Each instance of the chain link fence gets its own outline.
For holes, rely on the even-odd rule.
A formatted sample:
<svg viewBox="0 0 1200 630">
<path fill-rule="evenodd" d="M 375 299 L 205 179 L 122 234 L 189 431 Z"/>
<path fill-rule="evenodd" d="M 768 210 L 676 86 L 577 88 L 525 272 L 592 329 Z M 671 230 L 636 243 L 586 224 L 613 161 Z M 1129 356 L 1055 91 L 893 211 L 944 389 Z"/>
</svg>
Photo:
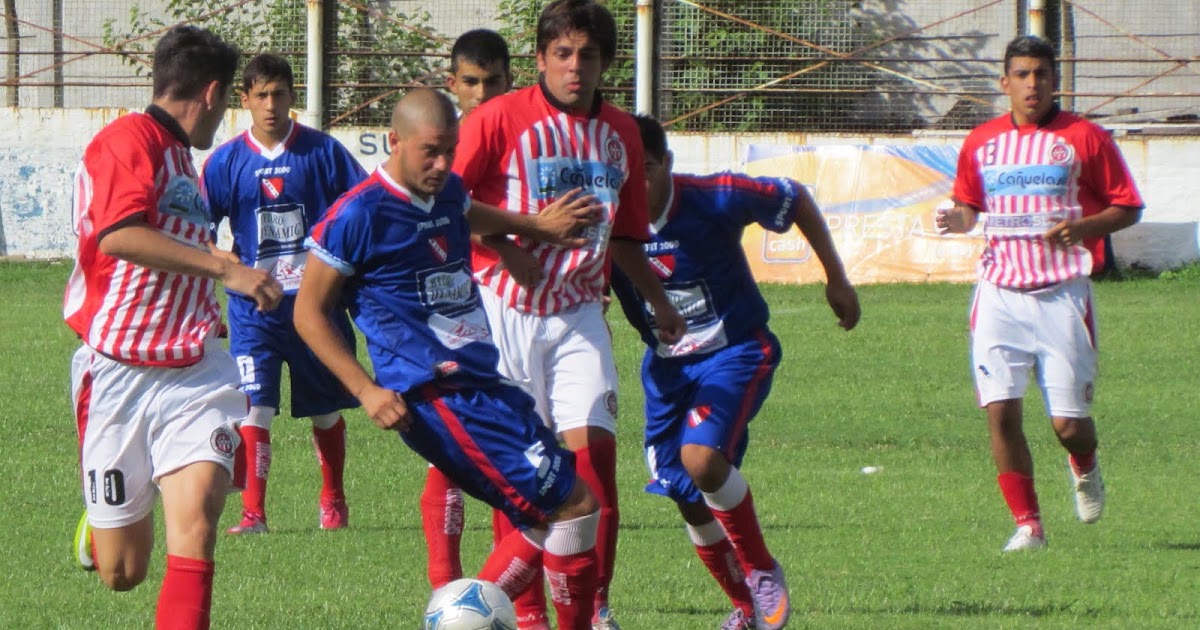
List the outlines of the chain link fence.
<svg viewBox="0 0 1200 630">
<path fill-rule="evenodd" d="M 965 129 L 1008 108 L 997 83 L 1005 43 L 1028 27 L 1029 9 L 1021 0 L 805 0 L 657 0 L 655 10 L 657 49 L 654 92 L 657 113 L 672 130 L 715 132 L 755 131 L 904 132 L 921 129 Z M 148 98 L 150 53 L 158 35 L 179 22 L 207 26 L 236 42 L 248 54 L 264 51 L 280 53 L 293 62 L 302 104 L 306 88 L 307 1 L 292 0 L 3 0 L 5 73 L 0 92 L 6 105 L 17 107 L 142 107 Z M 327 0 L 321 4 L 324 42 L 325 109 L 319 117 L 325 125 L 384 125 L 394 96 L 413 85 L 443 85 L 452 41 L 461 32 L 477 27 L 495 28 L 510 40 L 517 86 L 535 83 L 534 24 L 544 2 L 537 0 Z M 1067 108 L 1116 122 L 1196 122 L 1200 112 L 1200 4 L 1192 0 L 1168 0 L 1151 9 L 1121 0 L 1047 0 L 1046 32 L 1061 50 L 1061 98 Z M 618 57 L 607 75 L 607 95 L 627 110 L 633 103 L 634 0 L 608 0 L 620 33 Z"/>
</svg>

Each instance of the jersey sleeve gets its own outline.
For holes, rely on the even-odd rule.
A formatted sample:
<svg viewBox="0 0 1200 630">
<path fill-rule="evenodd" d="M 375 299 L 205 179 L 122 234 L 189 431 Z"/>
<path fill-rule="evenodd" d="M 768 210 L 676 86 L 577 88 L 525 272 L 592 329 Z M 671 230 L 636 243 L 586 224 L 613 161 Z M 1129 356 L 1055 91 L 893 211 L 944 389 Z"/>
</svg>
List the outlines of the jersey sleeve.
<svg viewBox="0 0 1200 630">
<path fill-rule="evenodd" d="M 728 217 L 737 227 L 742 227 L 756 222 L 765 229 L 778 233 L 787 232 L 792 226 L 798 213 L 802 196 L 806 194 L 800 182 L 785 178 L 757 177 L 733 174 L 722 174 L 725 180 L 722 192 L 729 202 L 719 205 L 727 209 Z"/>
<path fill-rule="evenodd" d="M 952 195 L 956 202 L 973 207 L 978 211 L 985 211 L 983 186 L 976 157 L 976 150 L 979 144 L 976 138 L 976 133 L 971 133 L 966 139 L 960 150 Z"/>
<path fill-rule="evenodd" d="M 644 242 L 650 240 L 646 177 L 644 161 L 644 149 L 631 116 L 628 116 L 629 124 L 623 131 L 621 135 L 626 148 L 629 175 L 619 194 L 620 203 L 613 221 L 612 237 L 629 239 Z"/>
<path fill-rule="evenodd" d="M 1144 204 L 1120 151 L 1111 135 L 1102 129 L 1097 127 L 1092 135 L 1095 152 L 1085 163 L 1083 181 L 1103 203 L 1104 207 L 1121 206 L 1141 209 Z"/>
<path fill-rule="evenodd" d="M 146 140 L 139 134 L 129 133 L 127 138 L 121 138 L 119 148 L 113 146 L 113 137 L 108 137 L 107 142 L 93 143 L 84 153 L 83 166 L 92 186 L 90 207 L 88 211 L 95 234 L 101 234 L 122 221 L 139 213 L 144 213 L 148 222 L 153 223 L 157 218 L 157 196 L 155 185 L 160 164 L 155 161 L 163 156 L 163 150 L 156 151 L 146 145 Z"/>
<path fill-rule="evenodd" d="M 362 265 L 369 259 L 372 227 L 369 219 L 370 215 L 361 195 L 342 199 L 333 205 L 313 228 L 310 235 L 305 242 L 306 247 L 315 255 L 344 276 L 353 276 Z"/>
</svg>

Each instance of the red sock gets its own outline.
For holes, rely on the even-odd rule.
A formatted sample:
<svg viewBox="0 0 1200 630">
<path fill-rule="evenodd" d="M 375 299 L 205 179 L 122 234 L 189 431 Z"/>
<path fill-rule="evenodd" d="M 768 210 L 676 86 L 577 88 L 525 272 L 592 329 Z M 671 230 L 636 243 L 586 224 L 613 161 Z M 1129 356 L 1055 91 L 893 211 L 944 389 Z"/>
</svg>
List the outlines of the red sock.
<svg viewBox="0 0 1200 630">
<path fill-rule="evenodd" d="M 245 487 L 242 493 L 243 510 L 265 517 L 265 497 L 268 477 L 271 461 L 271 440 L 269 431 L 260 427 L 244 425 L 239 430 L 245 449 Z"/>
<path fill-rule="evenodd" d="M 1092 449 L 1091 451 L 1085 454 L 1070 454 L 1070 462 L 1076 473 L 1082 475 L 1090 472 L 1096 467 L 1096 449 Z"/>
<path fill-rule="evenodd" d="M 204 630 L 209 628 L 214 570 L 215 564 L 211 561 L 167 555 L 166 569 L 158 601 L 156 615 L 156 630 Z"/>
<path fill-rule="evenodd" d="M 320 496 L 322 506 L 345 501 L 343 479 L 345 459 L 346 426 L 343 418 L 339 417 L 337 422 L 327 430 L 312 426 L 313 439 L 323 479 L 323 484 Z"/>
<path fill-rule="evenodd" d="M 464 519 L 464 504 L 462 491 L 455 483 L 434 467 L 428 467 L 425 487 L 420 499 L 422 522 L 428 554 L 427 573 L 431 585 L 434 589 L 463 576 L 460 550 Z"/>
<path fill-rule="evenodd" d="M 514 600 L 531 586 L 542 564 L 543 549 L 530 541 L 522 532 L 514 530 L 495 547 L 485 562 L 477 577 L 494 583 L 501 587 L 510 598 Z"/>
<path fill-rule="evenodd" d="M 1034 487 L 1034 481 L 1032 477 L 1016 472 L 1008 472 L 998 475 L 997 479 L 1001 492 L 1013 515 L 1018 527 L 1027 524 L 1033 526 L 1036 534 L 1041 532 L 1040 513 L 1037 496 Z"/>
<path fill-rule="evenodd" d="M 765 571 L 774 570 L 775 560 L 768 550 L 758 521 L 751 491 L 747 486 L 744 498 L 736 506 L 729 510 L 721 510 L 710 505 L 711 511 L 724 528 L 745 570 L 755 569 Z"/>
<path fill-rule="evenodd" d="M 734 604 L 745 612 L 749 618 L 753 619 L 753 600 L 749 589 L 745 581 L 745 575 L 732 544 L 727 537 L 709 546 L 694 545 L 698 555 L 711 574 Z"/>
<path fill-rule="evenodd" d="M 580 553 L 569 555 L 544 554 L 545 571 L 546 579 L 549 584 L 551 599 L 557 612 L 558 626 L 561 630 L 591 630 L 595 610 L 596 576 L 599 563 L 594 548 Z"/>
<path fill-rule="evenodd" d="M 517 626 L 523 628 L 536 628 L 540 625 L 549 626 L 550 622 L 546 615 L 546 588 L 543 584 L 542 568 L 540 564 L 534 568 L 535 573 L 530 580 L 529 588 L 520 594 L 513 598 L 513 606 L 517 611 Z M 492 510 L 492 549 L 500 548 L 500 541 L 517 529 L 503 512 L 499 510 Z"/>
<path fill-rule="evenodd" d="M 600 503 L 600 518 L 596 540 L 597 568 L 595 606 L 597 610 L 608 605 L 608 589 L 613 577 L 617 545 L 617 537 L 620 517 L 617 496 L 616 473 L 616 445 L 615 436 L 590 442 L 587 447 L 576 451 L 576 472 L 587 484 Z"/>
</svg>

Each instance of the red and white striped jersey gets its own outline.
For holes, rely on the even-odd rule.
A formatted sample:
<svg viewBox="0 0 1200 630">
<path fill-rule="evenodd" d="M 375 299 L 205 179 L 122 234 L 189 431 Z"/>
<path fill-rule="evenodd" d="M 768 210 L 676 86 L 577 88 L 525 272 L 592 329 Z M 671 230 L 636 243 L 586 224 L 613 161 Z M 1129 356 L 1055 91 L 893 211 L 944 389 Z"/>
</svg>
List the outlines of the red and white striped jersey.
<svg viewBox="0 0 1200 630">
<path fill-rule="evenodd" d="M 600 223 L 587 231 L 592 243 L 577 249 L 561 248 L 525 238 L 516 238 L 517 245 L 532 254 L 540 262 L 544 280 L 531 291 L 518 285 L 490 249 L 476 247 L 472 258 L 476 280 L 496 292 L 508 305 L 523 312 L 540 315 L 555 313 L 580 303 L 599 301 L 606 282 L 608 241 L 613 237 L 644 241 L 649 239 L 643 150 L 638 130 L 631 116 L 602 101 L 586 116 L 564 112 L 549 101 L 539 84 L 486 101 L 463 120 L 454 168 L 475 200 L 518 213 L 537 213 L 571 189 L 582 188 L 584 193 L 596 195 L 606 210 Z"/>
<path fill-rule="evenodd" d="M 197 175 L 188 146 L 149 114 L 135 113 L 123 116 L 102 129 L 87 147 L 75 178 L 73 223 L 78 240 L 76 263 L 64 295 L 64 318 L 85 344 L 114 359 L 136 365 L 183 367 L 198 362 L 203 356 L 204 342 L 219 321 L 220 309 L 211 279 L 151 269 L 106 255 L 99 248 L 100 237 L 113 226 L 137 214 L 144 214 L 146 223 L 182 243 L 206 250 L 211 239 L 209 214 L 199 192 Z"/>
<path fill-rule="evenodd" d="M 987 214 L 984 226 L 985 246 L 979 266 L 980 278 L 1002 287 L 1024 289 L 1041 287 L 1087 276 L 1104 266 L 1103 238 L 1087 239 L 1071 247 L 1044 241 L 1042 236 L 1058 222 L 1094 215 L 1113 205 L 1139 209 L 1144 205 L 1120 153 L 1109 133 L 1075 114 L 1055 110 L 1042 125 L 1016 125 L 1010 113 L 977 126 L 966 139 L 960 153 L 953 198 Z"/>
</svg>

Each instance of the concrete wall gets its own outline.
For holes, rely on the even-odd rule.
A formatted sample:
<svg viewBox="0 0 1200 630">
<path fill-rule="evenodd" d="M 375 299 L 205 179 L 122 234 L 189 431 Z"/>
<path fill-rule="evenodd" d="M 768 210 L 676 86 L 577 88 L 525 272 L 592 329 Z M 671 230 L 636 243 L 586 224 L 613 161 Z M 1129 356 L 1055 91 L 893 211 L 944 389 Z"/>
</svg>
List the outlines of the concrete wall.
<svg viewBox="0 0 1200 630">
<path fill-rule="evenodd" d="M 0 255 L 40 258 L 57 258 L 73 256 L 74 238 L 70 227 L 72 175 L 84 145 L 100 128 L 126 110 L 110 109 L 23 109 L 4 108 L 0 110 Z M 1118 130 L 1118 142 L 1148 205 L 1140 224 L 1114 235 L 1114 247 L 1120 266 L 1138 265 L 1154 269 L 1165 269 L 1200 260 L 1200 165 L 1194 157 L 1200 154 L 1200 137 L 1138 134 Z M 964 134 L 947 132 L 899 136 L 813 135 L 804 134 L 674 135 L 670 138 L 678 171 L 699 173 L 740 168 L 750 144 L 958 144 Z M 333 132 L 370 170 L 386 158 L 386 132 L 380 129 L 338 128 Z M 241 112 L 231 112 L 217 139 L 221 140 L 247 126 L 248 118 Z"/>
</svg>

